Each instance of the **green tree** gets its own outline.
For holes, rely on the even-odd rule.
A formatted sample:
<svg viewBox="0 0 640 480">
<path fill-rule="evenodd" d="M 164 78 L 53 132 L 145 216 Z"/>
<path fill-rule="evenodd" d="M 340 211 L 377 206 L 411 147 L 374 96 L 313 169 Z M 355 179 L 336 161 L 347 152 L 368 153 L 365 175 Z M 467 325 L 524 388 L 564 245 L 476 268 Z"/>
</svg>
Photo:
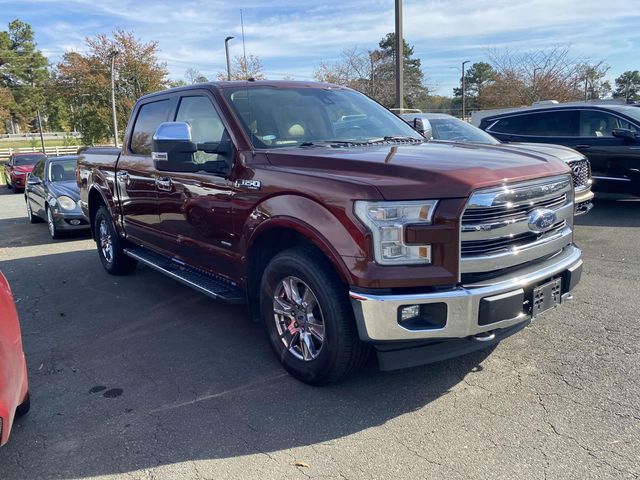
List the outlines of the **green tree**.
<svg viewBox="0 0 640 480">
<path fill-rule="evenodd" d="M 376 99 L 386 106 L 391 107 L 395 105 L 395 33 L 388 33 L 379 43 L 379 50 L 374 51 L 374 56 L 379 60 L 374 63 L 374 77 L 381 88 L 380 93 L 376 92 Z M 424 74 L 421 67 L 421 60 L 414 57 L 414 48 L 403 39 L 403 67 L 404 105 L 408 108 L 418 108 L 425 104 L 428 94 L 428 90 L 425 84 Z"/>
<path fill-rule="evenodd" d="M 144 43 L 137 39 L 132 32 L 117 30 L 110 37 L 103 34 L 85 40 L 89 49 L 88 53 L 66 52 L 55 73 L 57 87 L 64 97 L 73 112 L 72 121 L 81 133 L 84 143 L 93 144 L 108 140 L 113 137 L 111 114 L 110 82 L 111 76 L 111 56 L 115 54 L 116 88 L 116 108 L 120 135 L 124 131 L 124 127 L 137 98 L 145 94 L 163 89 L 168 86 L 166 65 L 157 60 L 157 42 Z"/>
<path fill-rule="evenodd" d="M 319 81 L 344 85 L 364 93 L 368 95 L 387 107 L 393 107 L 395 103 L 395 34 L 389 33 L 379 42 L 378 49 L 366 51 L 353 47 L 343 50 L 340 59 L 334 63 L 321 63 L 314 73 L 314 78 Z M 407 108 L 422 108 L 427 104 L 428 92 L 421 66 L 421 60 L 414 57 L 414 48 L 404 41 L 404 103 Z"/>
<path fill-rule="evenodd" d="M 483 62 L 476 62 L 469 67 L 465 72 L 465 97 L 468 110 L 481 109 L 487 107 L 483 103 L 483 95 L 487 86 L 491 85 L 497 79 L 497 73 L 489 63 Z M 461 108 L 462 90 L 461 86 L 453 89 L 454 99 L 454 105 Z"/>
<path fill-rule="evenodd" d="M 640 100 L 640 72 L 637 70 L 633 71 L 626 71 L 615 79 L 615 85 L 616 87 L 613 96 L 617 98 L 624 98 L 626 102 L 628 102 Z"/>
<path fill-rule="evenodd" d="M 45 89 L 49 79 L 47 58 L 37 49 L 32 28 L 29 24 L 16 19 L 8 24 L 8 30 L 0 32 L 0 88 L 3 92 L 0 96 L 0 110 L 5 112 L 4 120 L 9 120 L 25 128 L 34 122 L 36 111 L 44 107 Z"/>
</svg>

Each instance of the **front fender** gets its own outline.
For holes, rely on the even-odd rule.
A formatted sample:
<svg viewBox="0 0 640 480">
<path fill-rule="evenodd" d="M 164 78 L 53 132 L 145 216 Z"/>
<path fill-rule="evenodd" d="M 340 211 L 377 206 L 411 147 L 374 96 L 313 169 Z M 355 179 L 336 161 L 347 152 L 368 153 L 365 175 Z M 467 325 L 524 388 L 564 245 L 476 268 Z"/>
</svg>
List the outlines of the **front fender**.
<svg viewBox="0 0 640 480">
<path fill-rule="evenodd" d="M 346 264 L 351 264 L 355 258 L 360 259 L 365 258 L 368 254 L 368 235 L 364 228 L 357 225 L 351 212 L 339 207 L 335 207 L 331 210 L 311 199 L 301 196 L 288 194 L 269 198 L 255 207 L 247 217 L 242 230 L 242 251 L 249 251 L 254 244 L 264 233 L 274 228 L 287 228 L 293 230 L 302 235 L 315 245 L 327 256 L 346 283 L 353 283 L 354 279 Z"/>
</svg>

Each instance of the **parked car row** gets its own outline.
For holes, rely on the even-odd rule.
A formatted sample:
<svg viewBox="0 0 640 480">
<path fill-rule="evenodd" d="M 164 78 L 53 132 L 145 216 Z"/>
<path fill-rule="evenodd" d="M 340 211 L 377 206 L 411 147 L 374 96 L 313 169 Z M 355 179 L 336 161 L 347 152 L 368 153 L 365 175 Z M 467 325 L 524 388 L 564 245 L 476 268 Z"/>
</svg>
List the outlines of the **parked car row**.
<svg viewBox="0 0 640 480">
<path fill-rule="evenodd" d="M 538 143 L 504 143 L 489 134 L 467 122 L 446 114 L 436 113 L 405 113 L 400 116 L 428 139 L 432 139 L 437 141 L 454 142 L 500 146 L 505 149 L 519 149 L 524 151 L 539 152 L 552 155 L 567 163 L 571 169 L 575 195 L 575 209 L 576 215 L 584 214 L 590 211 L 593 206 L 592 201 L 594 195 L 591 189 L 592 181 L 589 161 L 584 155 L 573 149 L 564 146 Z"/>
</svg>

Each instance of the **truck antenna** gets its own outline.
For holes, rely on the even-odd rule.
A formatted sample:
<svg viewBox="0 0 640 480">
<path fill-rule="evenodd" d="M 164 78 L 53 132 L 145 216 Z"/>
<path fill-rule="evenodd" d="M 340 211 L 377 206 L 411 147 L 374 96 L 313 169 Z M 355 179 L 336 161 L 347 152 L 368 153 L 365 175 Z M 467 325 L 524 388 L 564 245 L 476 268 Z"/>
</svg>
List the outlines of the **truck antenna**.
<svg viewBox="0 0 640 480">
<path fill-rule="evenodd" d="M 245 73 L 248 73 L 248 68 L 246 56 L 245 36 L 244 32 L 243 13 L 242 9 L 240 9 L 241 23 L 242 38 L 243 50 L 243 57 L 244 61 Z"/>
</svg>

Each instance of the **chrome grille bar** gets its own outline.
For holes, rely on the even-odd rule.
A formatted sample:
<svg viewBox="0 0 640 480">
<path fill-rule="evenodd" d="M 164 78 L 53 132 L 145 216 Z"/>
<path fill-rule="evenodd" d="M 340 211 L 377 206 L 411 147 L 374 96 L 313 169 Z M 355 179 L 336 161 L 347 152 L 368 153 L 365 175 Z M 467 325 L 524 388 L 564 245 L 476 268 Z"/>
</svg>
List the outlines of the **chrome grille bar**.
<svg viewBox="0 0 640 480">
<path fill-rule="evenodd" d="M 470 198 L 462 218 L 461 227 L 461 273 L 475 273 L 495 271 L 505 268 L 529 262 L 561 250 L 572 242 L 573 218 L 573 190 L 571 178 L 567 175 L 552 178 L 478 190 Z M 543 210 L 556 219 L 542 232 L 530 226 L 530 216 L 534 210 Z"/>
</svg>

